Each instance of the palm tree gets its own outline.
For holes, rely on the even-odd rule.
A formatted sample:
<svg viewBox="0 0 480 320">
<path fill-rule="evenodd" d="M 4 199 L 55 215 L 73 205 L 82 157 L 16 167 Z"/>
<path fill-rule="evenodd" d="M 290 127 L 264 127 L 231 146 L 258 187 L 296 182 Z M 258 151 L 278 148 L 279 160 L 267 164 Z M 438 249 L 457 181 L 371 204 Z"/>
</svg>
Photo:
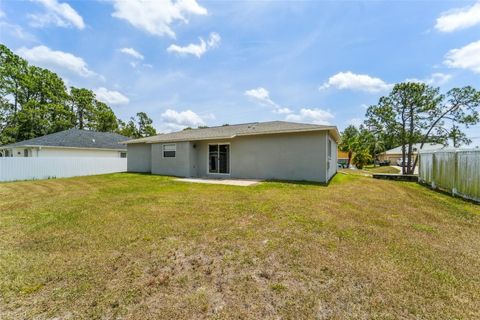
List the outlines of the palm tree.
<svg viewBox="0 0 480 320">
<path fill-rule="evenodd" d="M 370 154 L 368 149 L 361 149 L 355 151 L 355 155 L 353 158 L 353 162 L 358 169 L 363 169 L 364 165 L 368 164 L 372 159 L 372 157 Z"/>
<path fill-rule="evenodd" d="M 348 153 L 348 157 L 347 168 L 350 167 L 351 162 L 354 150 L 357 148 L 359 131 L 354 125 L 350 125 L 342 132 L 341 137 L 341 142 L 339 146 L 340 150 Z"/>
</svg>

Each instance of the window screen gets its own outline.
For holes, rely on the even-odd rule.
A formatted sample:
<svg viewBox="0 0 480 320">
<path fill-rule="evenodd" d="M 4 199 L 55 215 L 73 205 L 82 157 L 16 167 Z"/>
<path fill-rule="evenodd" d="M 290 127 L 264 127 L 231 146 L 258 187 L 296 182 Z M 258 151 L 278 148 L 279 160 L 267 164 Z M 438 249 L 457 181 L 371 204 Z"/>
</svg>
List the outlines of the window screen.
<svg viewBox="0 0 480 320">
<path fill-rule="evenodd" d="M 163 157 L 166 158 L 171 157 L 175 157 L 176 155 L 176 144 L 167 144 L 163 145 Z"/>
</svg>

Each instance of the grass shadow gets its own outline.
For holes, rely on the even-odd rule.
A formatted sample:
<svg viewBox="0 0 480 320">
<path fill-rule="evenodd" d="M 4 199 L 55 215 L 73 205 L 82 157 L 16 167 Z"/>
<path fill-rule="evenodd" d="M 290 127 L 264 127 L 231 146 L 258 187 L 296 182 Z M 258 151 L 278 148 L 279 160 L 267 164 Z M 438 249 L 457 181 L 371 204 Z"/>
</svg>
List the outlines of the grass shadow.
<svg viewBox="0 0 480 320">
<path fill-rule="evenodd" d="M 417 184 L 423 187 L 439 194 L 441 194 L 469 203 L 479 206 L 480 206 L 480 201 L 477 201 L 473 199 L 467 198 L 457 194 L 455 194 L 450 191 L 445 190 L 440 188 L 432 188 L 429 184 L 420 182 L 417 182 Z"/>
<path fill-rule="evenodd" d="M 267 182 L 269 182 L 287 184 L 297 185 L 314 186 L 327 187 L 329 183 L 325 183 L 312 181 L 304 180 L 286 180 L 272 179 L 268 179 L 264 181 Z"/>
</svg>

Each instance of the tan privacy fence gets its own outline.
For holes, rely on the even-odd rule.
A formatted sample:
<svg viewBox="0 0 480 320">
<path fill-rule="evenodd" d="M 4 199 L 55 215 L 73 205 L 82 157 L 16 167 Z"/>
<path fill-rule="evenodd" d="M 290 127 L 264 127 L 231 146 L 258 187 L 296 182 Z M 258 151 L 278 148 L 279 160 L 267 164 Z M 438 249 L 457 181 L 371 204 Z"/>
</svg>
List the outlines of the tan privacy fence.
<svg viewBox="0 0 480 320">
<path fill-rule="evenodd" d="M 453 150 L 447 151 L 421 152 L 419 160 L 419 182 L 427 184 L 433 188 L 443 190 L 462 197 L 480 202 L 480 150 Z"/>
</svg>

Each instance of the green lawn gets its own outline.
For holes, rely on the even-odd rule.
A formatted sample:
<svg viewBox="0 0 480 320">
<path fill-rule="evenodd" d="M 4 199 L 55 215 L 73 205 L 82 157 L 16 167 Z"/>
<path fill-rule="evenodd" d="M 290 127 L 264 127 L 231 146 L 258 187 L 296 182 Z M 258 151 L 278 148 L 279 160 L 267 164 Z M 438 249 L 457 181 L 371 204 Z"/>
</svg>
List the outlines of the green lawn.
<svg viewBox="0 0 480 320">
<path fill-rule="evenodd" d="M 329 186 L 270 182 L 251 187 L 242 187 L 181 183 L 167 177 L 131 174 L 116 174 L 80 178 L 0 184 L 0 319 L 78 319 L 190 319 L 194 318 L 313 319 L 377 318 L 382 319 L 480 319 L 480 206 L 434 192 L 417 184 L 379 180 L 353 175 L 338 174 Z"/>
</svg>

